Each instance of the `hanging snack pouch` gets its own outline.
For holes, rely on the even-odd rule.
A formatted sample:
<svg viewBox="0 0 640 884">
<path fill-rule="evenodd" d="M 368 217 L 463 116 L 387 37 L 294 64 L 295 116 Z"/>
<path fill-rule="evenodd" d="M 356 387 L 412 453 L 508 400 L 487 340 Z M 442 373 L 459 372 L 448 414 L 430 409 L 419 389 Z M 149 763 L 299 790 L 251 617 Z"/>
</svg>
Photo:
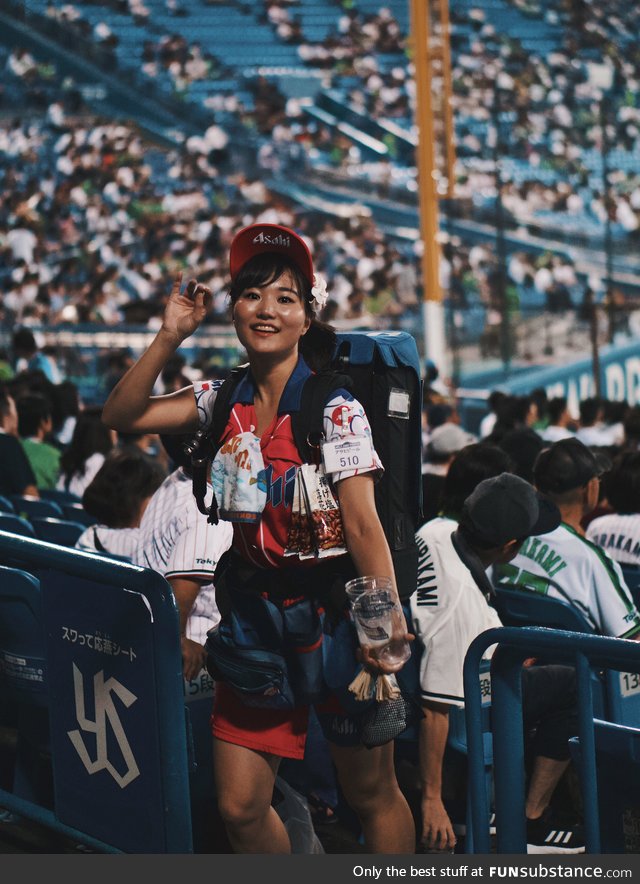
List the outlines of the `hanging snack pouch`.
<svg viewBox="0 0 640 884">
<path fill-rule="evenodd" d="M 218 451 L 211 466 L 211 483 L 219 508 L 220 517 L 228 521 L 251 523 L 258 521 L 266 503 L 266 474 L 260 446 L 260 439 L 250 432 L 243 432 L 225 441 Z"/>
<path fill-rule="evenodd" d="M 308 511 L 301 478 L 301 471 L 298 470 L 295 480 L 291 518 L 287 543 L 284 555 L 289 556 L 294 555 L 307 558 L 315 555 L 311 525 L 310 515 Z"/>
<path fill-rule="evenodd" d="M 314 552 L 320 558 L 343 554 L 347 551 L 345 543 L 340 509 L 322 465 L 302 464 L 298 472 L 297 478 L 300 482 L 309 516 Z M 307 557 L 301 554 L 301 558 Z"/>
</svg>

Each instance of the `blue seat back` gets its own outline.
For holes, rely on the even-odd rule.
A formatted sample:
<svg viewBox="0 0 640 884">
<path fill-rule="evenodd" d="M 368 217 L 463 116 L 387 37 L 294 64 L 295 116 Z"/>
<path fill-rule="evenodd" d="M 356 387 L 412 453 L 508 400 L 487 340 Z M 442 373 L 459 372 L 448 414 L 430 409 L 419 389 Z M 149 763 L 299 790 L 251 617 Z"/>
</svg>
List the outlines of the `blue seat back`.
<svg viewBox="0 0 640 884">
<path fill-rule="evenodd" d="M 594 634 L 594 630 L 578 609 L 564 601 L 527 590 L 515 589 L 498 586 L 496 590 L 496 607 L 504 626 L 540 626 Z M 593 673 L 593 689 L 594 712 L 597 717 L 621 724 L 640 727 L 640 676 L 636 674 L 606 670 L 602 678 L 597 672 Z"/>
<path fill-rule="evenodd" d="M 0 512 L 0 530 L 28 537 L 35 537 L 35 532 L 30 522 L 26 519 L 16 514 L 6 513 Z"/>
<path fill-rule="evenodd" d="M 621 566 L 622 573 L 636 605 L 640 610 L 640 567 L 628 565 Z"/>
<path fill-rule="evenodd" d="M 16 513 L 28 519 L 37 516 L 47 516 L 61 518 L 63 517 L 63 512 L 60 506 L 54 501 L 40 498 L 36 498 L 28 496 L 12 495 L 10 498 L 15 508 Z"/>
<path fill-rule="evenodd" d="M 90 526 L 97 523 L 97 519 L 85 511 L 81 503 L 62 503 L 62 517 L 68 520 L 79 522 L 86 526 Z"/>
<path fill-rule="evenodd" d="M 44 656 L 49 703 L 48 714 L 54 805 L 32 799 L 26 809 L 24 795 L 0 786 L 0 805 L 16 813 L 28 812 L 31 819 L 104 852 L 156 853 L 193 852 L 184 699 L 178 613 L 171 587 L 159 573 L 88 553 L 0 531 L 0 562 L 17 561 L 39 570 L 42 606 L 29 608 L 30 625 L 23 624 L 17 631 L 28 636 L 44 636 Z M 28 661 L 28 648 L 8 644 L 4 670 L 20 655 Z M 36 583 L 27 574 L 27 582 L 32 588 Z M 0 576 L 0 587 L 7 585 Z"/>
<path fill-rule="evenodd" d="M 64 546 L 73 547 L 80 536 L 87 527 L 81 523 L 73 521 L 51 517 L 34 517 L 30 520 L 38 539 Z"/>
<path fill-rule="evenodd" d="M 25 701 L 43 706 L 48 706 L 45 664 L 45 640 L 42 617 L 42 605 L 39 581 L 32 575 L 18 568 L 0 566 L 0 692 L 13 701 Z"/>
<path fill-rule="evenodd" d="M 15 513 L 15 508 L 13 504 L 9 498 L 3 495 L 0 495 L 0 512 L 9 513 Z"/>
<path fill-rule="evenodd" d="M 68 491 L 60 489 L 39 489 L 40 497 L 43 499 L 52 500 L 59 504 L 81 503 L 81 499 L 76 495 Z"/>
<path fill-rule="evenodd" d="M 640 792 L 640 729 L 598 720 L 594 721 L 594 734 L 600 827 L 601 851 L 605 854 L 638 853 L 638 837 L 628 824 L 636 815 L 637 797 Z M 569 741 L 572 758 L 578 767 L 581 761 L 580 739 L 576 737 Z"/>
<path fill-rule="evenodd" d="M 496 592 L 495 605 L 501 620 L 505 626 L 535 625 L 559 629 L 565 629 L 577 632 L 593 632 L 592 628 L 582 615 L 575 607 L 564 601 L 528 590 L 512 589 L 501 585 L 494 588 Z"/>
</svg>

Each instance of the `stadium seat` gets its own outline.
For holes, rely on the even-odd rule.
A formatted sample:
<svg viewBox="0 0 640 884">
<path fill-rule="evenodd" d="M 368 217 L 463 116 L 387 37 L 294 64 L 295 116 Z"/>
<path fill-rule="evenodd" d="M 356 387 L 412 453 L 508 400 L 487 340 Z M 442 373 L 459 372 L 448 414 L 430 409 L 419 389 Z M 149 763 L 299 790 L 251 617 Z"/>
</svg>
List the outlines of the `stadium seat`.
<svg viewBox="0 0 640 884">
<path fill-rule="evenodd" d="M 485 780 L 488 804 L 493 807 L 493 735 L 491 729 L 491 699 L 490 660 L 482 662 L 480 669 L 480 680 L 482 697 L 483 729 L 483 752 Z M 468 754 L 468 749 L 465 712 L 464 708 L 451 706 L 449 710 L 449 730 L 447 740 L 447 751 L 449 755 L 453 752 L 455 757 L 461 755 L 466 769 L 466 758 Z M 465 820 L 464 831 L 454 823 L 455 833 L 464 835 L 464 853 L 471 853 L 473 849 L 473 838 L 470 795 L 467 787 L 466 796 Z"/>
<path fill-rule="evenodd" d="M 623 575 L 631 593 L 636 606 L 640 609 L 640 567 L 629 565 L 621 566 Z"/>
<path fill-rule="evenodd" d="M 0 530 L 19 535 L 35 538 L 35 532 L 30 521 L 14 513 L 0 513 Z"/>
<path fill-rule="evenodd" d="M 87 526 L 79 522 L 51 517 L 32 517 L 31 522 L 34 529 L 36 537 L 41 540 L 59 545 L 73 547 L 80 536 Z"/>
<path fill-rule="evenodd" d="M 44 499 L 51 500 L 59 504 L 68 503 L 80 503 L 81 499 L 76 495 L 68 491 L 60 489 L 39 489 L 40 497 Z"/>
<path fill-rule="evenodd" d="M 638 806 L 637 797 L 640 791 L 640 729 L 620 725 L 596 719 L 594 723 L 595 753 L 598 803 L 600 826 L 601 852 L 605 854 L 639 853 L 640 841 L 637 832 Z M 569 740 L 570 751 L 578 770 L 581 757 L 579 737 Z"/>
<path fill-rule="evenodd" d="M 15 513 L 15 508 L 13 504 L 6 496 L 0 495 L 0 512 L 7 513 Z"/>
<path fill-rule="evenodd" d="M 39 581 L 32 575 L 18 568 L 0 566 L 0 659 L 5 663 L 0 668 L 0 706 L 3 710 L 3 723 L 12 724 L 17 734 L 10 792 L 18 797 L 48 806 L 52 805 L 51 778 L 49 751 L 49 703 L 45 671 L 45 642 Z M 13 665 L 6 665 L 9 660 L 14 661 Z M 8 711 L 9 722 L 4 721 Z"/>
<path fill-rule="evenodd" d="M 530 626 L 534 625 L 580 632 L 593 632 L 592 628 L 575 607 L 564 601 L 527 590 L 513 589 L 500 585 L 494 587 L 496 591 L 495 607 L 503 624 L 507 626 Z"/>
<path fill-rule="evenodd" d="M 38 516 L 47 516 L 61 518 L 63 517 L 63 512 L 60 506 L 53 501 L 24 495 L 13 495 L 9 498 L 14 505 L 16 513 L 27 519 Z"/>
<path fill-rule="evenodd" d="M 511 589 L 504 586 L 495 586 L 496 596 L 495 606 L 504 625 L 511 626 L 540 626 L 577 632 L 594 633 L 593 628 L 575 607 L 561 600 L 526 590 Z M 640 677 L 633 673 L 625 673 L 610 669 L 601 676 L 597 671 L 593 672 L 593 692 L 594 712 L 597 718 L 605 718 L 619 724 L 640 727 Z"/>
<path fill-rule="evenodd" d="M 68 520 L 79 522 L 86 526 L 90 526 L 97 523 L 96 519 L 85 511 L 82 505 L 83 504 L 72 503 L 68 504 L 62 504 L 62 517 Z"/>
</svg>

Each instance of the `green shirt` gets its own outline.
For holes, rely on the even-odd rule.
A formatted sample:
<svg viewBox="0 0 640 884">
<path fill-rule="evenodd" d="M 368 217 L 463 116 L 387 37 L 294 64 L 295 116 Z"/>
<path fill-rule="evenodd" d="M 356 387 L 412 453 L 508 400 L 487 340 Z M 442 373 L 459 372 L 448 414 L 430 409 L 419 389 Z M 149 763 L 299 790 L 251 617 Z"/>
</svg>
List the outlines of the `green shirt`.
<svg viewBox="0 0 640 884">
<path fill-rule="evenodd" d="M 22 446 L 33 470 L 36 480 L 36 487 L 40 489 L 54 489 L 60 473 L 60 462 L 61 452 L 50 444 L 33 439 L 21 439 Z"/>
</svg>

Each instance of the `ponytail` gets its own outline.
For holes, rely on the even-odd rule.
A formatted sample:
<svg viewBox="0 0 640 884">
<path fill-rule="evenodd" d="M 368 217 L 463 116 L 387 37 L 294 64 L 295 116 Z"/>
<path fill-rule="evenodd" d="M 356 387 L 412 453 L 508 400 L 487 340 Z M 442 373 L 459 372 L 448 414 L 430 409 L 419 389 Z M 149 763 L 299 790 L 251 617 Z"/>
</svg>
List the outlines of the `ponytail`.
<svg viewBox="0 0 640 884">
<path fill-rule="evenodd" d="M 300 339 L 299 348 L 301 354 L 311 369 L 316 372 L 328 368 L 334 355 L 337 339 L 335 329 L 330 325 L 313 318 L 305 335 Z"/>
</svg>

